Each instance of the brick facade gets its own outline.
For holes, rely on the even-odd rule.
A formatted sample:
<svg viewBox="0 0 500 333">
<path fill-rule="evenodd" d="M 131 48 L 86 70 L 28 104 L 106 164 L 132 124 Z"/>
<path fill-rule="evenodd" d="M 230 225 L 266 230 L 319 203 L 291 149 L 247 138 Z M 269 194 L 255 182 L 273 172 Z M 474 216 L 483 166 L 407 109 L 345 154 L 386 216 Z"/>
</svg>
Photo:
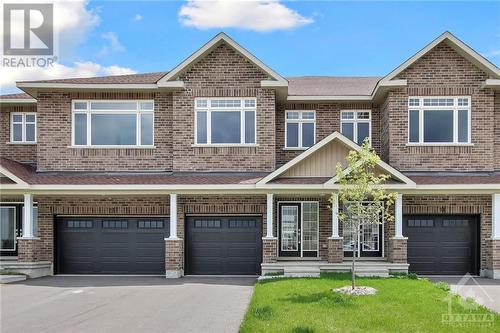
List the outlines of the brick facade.
<svg viewBox="0 0 500 333">
<path fill-rule="evenodd" d="M 37 160 L 37 144 L 14 144 L 10 143 L 11 119 L 11 112 L 36 112 L 37 108 L 36 105 L 0 105 L 0 156 L 3 157 L 12 159 L 19 162 L 34 164 Z"/>
<path fill-rule="evenodd" d="M 28 239 L 19 237 L 17 238 L 18 254 L 18 262 L 34 262 L 38 261 L 43 257 L 39 254 L 40 242 L 40 238 L 30 238 Z"/>
<path fill-rule="evenodd" d="M 383 112 L 382 118 L 389 128 L 383 131 L 382 141 L 389 148 L 384 148 L 383 158 L 392 166 L 401 171 L 489 171 L 495 170 L 494 139 L 494 97 L 494 92 L 489 89 L 483 89 L 482 85 L 488 76 L 443 42 L 429 52 L 396 77 L 407 80 L 407 88 L 389 92 Z M 474 146 L 408 146 L 408 109 L 407 105 L 409 96 L 458 96 L 471 96 L 471 139 Z"/>
<path fill-rule="evenodd" d="M 394 263 L 407 263 L 407 238 L 397 238 L 391 237 L 388 242 L 387 261 Z"/>
<path fill-rule="evenodd" d="M 265 90 L 260 87 L 260 81 L 268 79 L 267 75 L 234 50 L 223 43 L 179 78 L 185 82 L 185 90 L 174 93 L 173 104 L 174 111 L 173 122 L 174 163 L 173 167 L 175 171 L 273 171 L 275 166 L 275 95 L 273 90 Z M 193 147 L 194 141 L 194 101 L 195 97 L 257 97 L 256 147 Z"/>
<path fill-rule="evenodd" d="M 327 240 L 328 244 L 328 263 L 339 263 L 343 262 L 343 238 L 341 237 L 337 238 L 333 238 L 329 237 Z"/>
<path fill-rule="evenodd" d="M 262 250 L 263 256 L 262 263 L 273 263 L 277 261 L 278 257 L 278 239 L 279 238 L 276 237 L 272 238 L 263 238 L 262 243 Z"/>
<path fill-rule="evenodd" d="M 380 132 L 380 113 L 378 107 L 370 103 L 310 103 L 306 104 L 294 103 L 287 103 L 285 104 L 278 104 L 276 108 L 276 163 L 278 167 L 284 164 L 300 154 L 304 150 L 285 149 L 285 112 L 292 110 L 314 110 L 316 115 L 316 137 L 314 141 L 319 142 L 327 136 L 335 131 L 340 132 L 340 115 L 341 111 L 350 110 L 371 110 L 372 124 L 372 145 L 379 155 L 381 151 Z"/>
</svg>

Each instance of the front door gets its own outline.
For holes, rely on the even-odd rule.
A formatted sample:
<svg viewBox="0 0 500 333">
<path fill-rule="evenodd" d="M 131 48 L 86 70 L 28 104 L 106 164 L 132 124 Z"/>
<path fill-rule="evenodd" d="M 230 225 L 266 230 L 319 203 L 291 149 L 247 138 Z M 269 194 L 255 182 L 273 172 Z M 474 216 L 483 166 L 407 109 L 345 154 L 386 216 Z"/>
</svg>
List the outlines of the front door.
<svg viewBox="0 0 500 333">
<path fill-rule="evenodd" d="M 299 257 L 301 252 L 300 245 L 301 247 L 300 235 L 301 231 L 300 214 L 301 216 L 300 208 L 301 208 L 299 203 L 279 204 L 280 218 L 280 256 L 284 256 Z"/>
<path fill-rule="evenodd" d="M 312 201 L 305 201 L 303 202 L 284 202 L 278 204 L 279 220 L 279 255 L 285 257 L 318 257 L 319 231 L 319 203 Z"/>
<path fill-rule="evenodd" d="M 360 232 L 358 240 L 356 253 L 358 257 L 382 257 L 382 242 L 383 224 L 364 224 L 360 226 Z M 344 256 L 349 257 L 353 257 L 354 236 L 349 229 L 344 229 Z"/>
</svg>

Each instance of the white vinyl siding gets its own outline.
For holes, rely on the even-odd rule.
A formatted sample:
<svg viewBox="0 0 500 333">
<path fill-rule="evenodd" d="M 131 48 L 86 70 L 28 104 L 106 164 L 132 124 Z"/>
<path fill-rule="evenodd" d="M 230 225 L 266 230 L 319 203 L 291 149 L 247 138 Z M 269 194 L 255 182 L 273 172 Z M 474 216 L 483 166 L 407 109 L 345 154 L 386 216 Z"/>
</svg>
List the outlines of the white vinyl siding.
<svg viewBox="0 0 500 333">
<path fill-rule="evenodd" d="M 154 143 L 154 102 L 150 100 L 125 100 L 121 101 L 115 100 L 108 101 L 102 100 L 76 100 L 72 102 L 72 145 L 77 147 L 81 146 L 94 147 L 153 147 Z"/>
<path fill-rule="evenodd" d="M 256 145 L 256 98 L 197 98 L 195 101 L 195 120 L 194 143 L 197 145 L 211 145 L 215 146 L 238 145 Z"/>
<path fill-rule="evenodd" d="M 471 144 L 471 101 L 469 96 L 457 96 L 453 97 L 409 97 L 408 102 L 408 144 L 428 144 L 435 145 Z"/>
<path fill-rule="evenodd" d="M 13 143 L 36 143 L 36 136 L 37 128 L 36 117 L 36 113 L 30 112 L 13 112 L 11 113 L 10 142 Z"/>
</svg>

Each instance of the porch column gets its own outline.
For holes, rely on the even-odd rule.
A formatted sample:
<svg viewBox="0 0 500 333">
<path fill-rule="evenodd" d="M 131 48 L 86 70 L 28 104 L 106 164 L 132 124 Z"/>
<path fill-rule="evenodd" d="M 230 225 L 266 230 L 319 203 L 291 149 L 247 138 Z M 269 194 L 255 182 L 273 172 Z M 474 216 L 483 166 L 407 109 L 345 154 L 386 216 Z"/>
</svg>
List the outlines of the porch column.
<svg viewBox="0 0 500 333">
<path fill-rule="evenodd" d="M 402 205 L 403 201 L 402 194 L 398 194 L 396 199 L 395 206 L 395 238 L 403 238 L 402 230 L 403 218 L 402 209 Z"/>
<path fill-rule="evenodd" d="M 266 238 L 273 238 L 273 226 L 274 222 L 273 217 L 273 203 L 274 197 L 273 199 L 273 194 L 269 193 L 267 195 L 267 204 L 266 225 L 267 228 L 266 233 Z"/>
<path fill-rule="evenodd" d="M 36 262 L 38 259 L 37 255 L 38 253 L 37 245 L 39 242 L 39 238 L 35 237 L 34 232 L 33 200 L 33 195 L 30 193 L 24 195 L 24 206 L 23 210 L 22 231 L 22 237 L 17 237 L 18 261 L 23 262 Z"/>
<path fill-rule="evenodd" d="M 22 237 L 25 238 L 34 238 L 34 231 L 33 208 L 33 195 L 31 194 L 24 194 L 24 200 L 23 223 Z"/>
<path fill-rule="evenodd" d="M 402 194 L 398 194 L 396 199 L 395 206 L 395 236 L 389 239 L 387 256 L 389 262 L 407 264 L 407 237 L 404 237 L 402 232 L 403 222 L 403 199 Z"/>
<path fill-rule="evenodd" d="M 170 234 L 168 238 L 165 238 L 165 266 L 166 278 L 178 278 L 184 275 L 183 265 L 184 261 L 184 240 L 178 237 L 178 213 L 177 194 L 170 194 L 170 200 L 169 204 L 170 208 Z"/>
<path fill-rule="evenodd" d="M 331 237 L 334 238 L 338 238 L 339 236 L 339 228 L 338 215 L 339 211 L 338 200 L 338 195 L 333 193 L 332 198 L 333 198 L 332 203 L 332 233 Z"/>
<path fill-rule="evenodd" d="M 492 254 L 491 267 L 487 267 L 486 269 L 482 270 L 482 275 L 492 278 L 496 279 L 500 279 L 500 193 L 496 193 L 492 195 L 492 227 L 491 244 Z"/>
<path fill-rule="evenodd" d="M 332 233 L 327 242 L 328 244 L 328 263 L 341 263 L 343 260 L 343 237 L 340 237 L 339 232 L 339 222 L 338 218 L 339 212 L 339 208 L 338 195 L 333 193 L 332 198 L 332 210 L 331 214 L 332 222 L 331 220 Z"/>
<path fill-rule="evenodd" d="M 500 240 L 500 194 L 496 194 L 498 193 L 492 195 L 492 233 L 491 238 L 494 240 Z"/>
<path fill-rule="evenodd" d="M 177 232 L 177 194 L 170 194 L 170 239 L 178 239 Z"/>
<path fill-rule="evenodd" d="M 273 214 L 274 210 L 274 196 L 272 193 L 268 193 L 266 197 L 267 201 L 266 204 L 266 236 L 262 238 L 262 243 L 263 265 L 262 270 L 265 271 L 264 265 L 267 263 L 273 263 L 277 261 L 278 253 L 278 240 L 276 236 L 275 238 L 273 233 L 274 227 L 274 218 Z"/>
</svg>

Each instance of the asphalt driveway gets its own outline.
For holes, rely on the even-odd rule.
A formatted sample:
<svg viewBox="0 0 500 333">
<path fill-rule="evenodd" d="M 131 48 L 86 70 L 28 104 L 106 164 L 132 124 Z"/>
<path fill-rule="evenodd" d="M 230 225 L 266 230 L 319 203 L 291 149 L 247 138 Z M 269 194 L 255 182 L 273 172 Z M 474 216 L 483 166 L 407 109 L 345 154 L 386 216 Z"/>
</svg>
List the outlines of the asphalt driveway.
<svg viewBox="0 0 500 333">
<path fill-rule="evenodd" d="M 189 277 L 173 280 L 156 277 L 55 276 L 30 280 L 1 286 L 0 331 L 4 333 L 25 332 L 93 332 L 237 332 L 252 294 L 255 278 L 201 278 Z"/>
<path fill-rule="evenodd" d="M 451 291 L 458 294 L 464 298 L 472 298 L 479 304 L 499 313 L 500 313 L 500 280 L 495 280 L 486 278 L 466 276 L 464 277 L 453 277 L 455 276 L 445 277 L 427 276 L 428 279 L 434 282 L 442 281 L 448 283 Z"/>
</svg>

